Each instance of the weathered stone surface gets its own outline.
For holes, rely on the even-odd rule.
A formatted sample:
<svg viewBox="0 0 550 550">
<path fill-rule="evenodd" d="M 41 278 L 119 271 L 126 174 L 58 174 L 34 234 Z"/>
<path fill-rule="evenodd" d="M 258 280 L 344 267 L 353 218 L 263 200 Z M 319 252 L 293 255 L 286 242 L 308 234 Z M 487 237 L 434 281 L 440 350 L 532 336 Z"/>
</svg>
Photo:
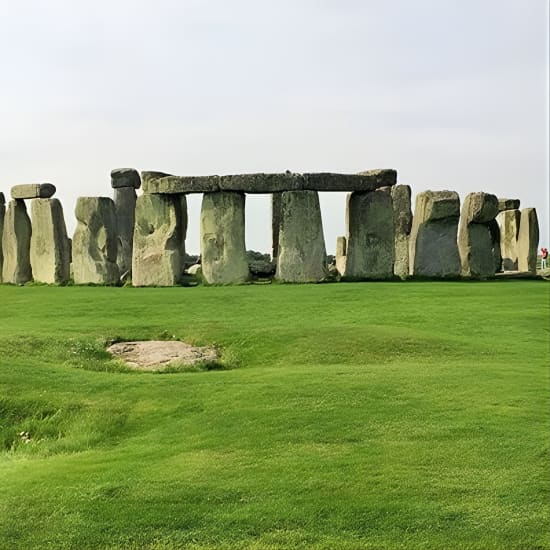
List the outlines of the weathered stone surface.
<svg viewBox="0 0 550 550">
<path fill-rule="evenodd" d="M 303 190 L 332 191 L 367 191 L 376 189 L 383 186 L 394 185 L 396 180 L 397 174 L 395 170 L 372 170 L 358 174 L 313 173 L 263 173 L 217 176 L 175 176 L 159 172 L 142 172 L 143 189 L 145 193 L 163 194 L 182 193 L 204 193 L 220 191 L 229 191 L 249 193 L 272 193 Z"/>
<path fill-rule="evenodd" d="M 2 237 L 4 224 L 5 212 L 5 201 L 3 193 L 0 192 L 0 283 L 2 282 L 3 258 Z"/>
<path fill-rule="evenodd" d="M 3 192 L 0 192 L 0 206 L 4 206 L 5 204 L 5 197 Z"/>
<path fill-rule="evenodd" d="M 537 214 L 535 208 L 526 208 L 521 210 L 520 226 L 519 231 L 517 244 L 518 254 L 518 270 L 522 272 L 527 272 L 536 273 L 539 236 L 539 228 Z"/>
<path fill-rule="evenodd" d="M 108 197 L 78 197 L 75 212 L 77 220 L 77 224 L 72 243 L 72 262 L 74 282 L 78 284 L 117 284 L 119 277 L 118 267 L 116 263 L 117 255 L 116 217 L 114 202 Z"/>
<path fill-rule="evenodd" d="M 346 259 L 347 249 L 347 241 L 345 236 L 339 236 L 337 238 L 335 260 L 335 266 L 338 273 L 342 276 L 345 274 Z"/>
<path fill-rule="evenodd" d="M 119 168 L 111 170 L 111 184 L 113 189 L 128 187 L 139 189 L 141 185 L 141 180 L 139 174 L 136 169 L 130 168 Z"/>
<path fill-rule="evenodd" d="M 187 234 L 188 224 L 187 198 L 185 194 L 177 195 L 180 205 L 181 222 L 180 226 L 181 242 L 180 250 L 181 256 L 181 274 L 185 273 L 186 259 L 187 256 L 185 243 Z"/>
<path fill-rule="evenodd" d="M 183 244 L 185 238 L 182 225 L 182 202 L 180 196 L 142 195 L 137 199 L 136 208 L 132 270 L 132 285 L 137 286 L 173 286 L 179 282 L 183 271 Z"/>
<path fill-rule="evenodd" d="M 24 201 L 20 200 L 13 200 L 9 202 L 5 216 L 2 237 L 3 264 L 2 269 L 2 280 L 6 283 L 22 284 L 32 280 L 32 271 L 30 261 L 30 245 L 32 230 L 31 224 Z"/>
<path fill-rule="evenodd" d="M 188 274 L 190 275 L 197 276 L 201 276 L 202 274 L 202 268 L 201 264 L 194 264 L 187 269 Z"/>
<path fill-rule="evenodd" d="M 281 200 L 281 220 L 279 238 L 279 251 L 277 263 L 276 278 L 282 281 L 299 283 L 308 282 L 315 282 L 323 279 L 327 276 L 326 252 L 318 193 L 314 191 L 291 191 L 282 193 Z"/>
<path fill-rule="evenodd" d="M 487 223 L 490 232 L 493 257 L 494 265 L 495 272 L 502 272 L 502 259 L 500 245 L 500 229 L 496 219 L 494 219 Z"/>
<path fill-rule="evenodd" d="M 394 274 L 403 280 L 409 276 L 409 239 L 412 223 L 411 198 L 411 188 L 407 185 L 397 185 L 390 188 L 393 204 L 394 236 Z"/>
<path fill-rule="evenodd" d="M 245 244 L 245 194 L 233 192 L 216 192 L 203 194 L 200 222 L 201 252 L 202 274 L 205 281 L 210 284 L 236 284 L 245 282 L 249 277 L 249 272 Z"/>
<path fill-rule="evenodd" d="M 279 245 L 279 237 L 281 218 L 281 193 L 273 193 L 271 196 L 271 209 L 272 231 L 272 250 L 271 255 L 272 261 L 276 263 L 278 255 Z"/>
<path fill-rule="evenodd" d="M 496 218 L 500 232 L 500 249 L 502 260 L 502 269 L 505 271 L 516 271 L 518 268 L 518 254 L 517 241 L 519 233 L 521 212 L 518 209 L 501 211 Z"/>
<path fill-rule="evenodd" d="M 62 206 L 58 199 L 36 199 L 31 202 L 32 232 L 30 250 L 30 258 L 34 280 L 51 284 L 62 284 L 68 282 L 70 275 L 70 256 L 69 245 Z"/>
<path fill-rule="evenodd" d="M 377 191 L 375 192 L 355 192 L 348 195 L 346 214 L 347 236 L 347 247 L 346 264 L 344 277 L 354 279 L 391 279 L 393 275 L 394 253 L 394 231 L 393 210 L 391 194 Z"/>
<path fill-rule="evenodd" d="M 12 199 L 24 199 L 45 198 L 49 198 L 53 196 L 57 188 L 52 183 L 43 183 L 41 184 L 26 184 L 16 185 L 11 188 L 11 195 Z"/>
<path fill-rule="evenodd" d="M 409 241 L 409 271 L 411 275 L 422 277 L 437 278 L 457 278 L 460 274 L 460 260 L 457 242 L 457 235 L 460 210 L 460 200 L 458 194 L 452 191 L 427 191 L 418 194 L 416 198 L 415 209 Z"/>
<path fill-rule="evenodd" d="M 118 246 L 117 249 L 117 263 L 120 275 L 131 272 L 132 266 L 133 238 L 134 234 L 135 214 L 135 209 L 137 196 L 134 187 L 114 187 L 114 200 L 116 217 Z"/>
<path fill-rule="evenodd" d="M 495 261 L 493 253 L 493 243 L 489 226 L 489 222 L 494 219 L 498 212 L 498 200 L 495 195 L 479 192 L 467 194 L 462 207 L 458 236 L 458 244 L 461 262 L 461 272 L 463 277 L 484 278 L 494 276 L 495 272 Z"/>
<path fill-rule="evenodd" d="M 499 198 L 498 201 L 498 211 L 501 212 L 509 210 L 515 210 L 519 209 L 520 205 L 520 200 L 518 199 L 513 199 Z"/>
</svg>

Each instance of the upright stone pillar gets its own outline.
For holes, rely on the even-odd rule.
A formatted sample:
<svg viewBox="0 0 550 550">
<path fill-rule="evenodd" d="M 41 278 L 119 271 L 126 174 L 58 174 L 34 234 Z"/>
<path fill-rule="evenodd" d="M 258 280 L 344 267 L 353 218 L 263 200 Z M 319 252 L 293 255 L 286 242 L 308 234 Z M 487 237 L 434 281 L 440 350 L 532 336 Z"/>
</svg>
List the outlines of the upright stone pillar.
<svg viewBox="0 0 550 550">
<path fill-rule="evenodd" d="M 249 271 L 245 245 L 245 193 L 221 191 L 203 194 L 200 224 L 202 274 L 205 281 L 210 284 L 236 284 L 245 282 L 249 277 Z"/>
<path fill-rule="evenodd" d="M 409 247 L 409 270 L 411 275 L 430 278 L 458 278 L 460 274 L 460 260 L 457 242 L 457 235 L 460 210 L 460 200 L 458 194 L 452 191 L 427 191 L 418 194 L 416 198 L 415 209 L 410 236 Z"/>
<path fill-rule="evenodd" d="M 2 282 L 3 258 L 2 238 L 3 232 L 5 213 L 5 199 L 4 194 L 0 191 L 0 283 Z"/>
<path fill-rule="evenodd" d="M 47 199 L 35 199 L 31 201 L 32 231 L 30 250 L 30 258 L 34 280 L 51 284 L 65 284 L 70 278 L 70 252 L 68 246 L 68 240 L 62 206 L 58 199 Z"/>
<path fill-rule="evenodd" d="M 539 228 L 537 214 L 535 208 L 526 208 L 521 210 L 520 226 L 519 230 L 517 247 L 518 249 L 518 270 L 522 272 L 527 272 L 536 273 L 538 252 L 539 232 Z"/>
<path fill-rule="evenodd" d="M 10 201 L 5 215 L 2 239 L 3 263 L 2 276 L 3 282 L 17 284 L 22 284 L 32 280 L 32 271 L 30 261 L 30 245 L 32 228 L 25 204 L 23 200 L 14 199 Z"/>
<path fill-rule="evenodd" d="M 184 239 L 182 205 L 181 195 L 144 194 L 138 197 L 136 205 L 136 216 L 133 245 L 132 282 L 133 286 L 173 286 L 179 282 L 183 271 L 182 254 Z M 185 222 L 188 217 L 185 211 Z"/>
<path fill-rule="evenodd" d="M 393 203 L 394 239 L 394 275 L 402 279 L 409 277 L 409 237 L 411 230 L 412 222 L 411 199 L 411 188 L 407 185 L 397 185 L 391 188 L 391 194 Z"/>
<path fill-rule="evenodd" d="M 482 278 L 494 276 L 495 272 L 495 262 L 493 252 L 493 244 L 489 224 L 496 216 L 498 212 L 498 198 L 494 195 L 481 192 L 467 194 L 462 207 L 458 238 L 458 244 L 461 261 L 461 272 L 463 277 Z"/>
<path fill-rule="evenodd" d="M 136 200 L 136 191 L 141 185 L 141 180 L 137 171 L 130 168 L 120 168 L 111 171 L 111 184 L 114 191 L 114 199 L 116 216 L 118 245 L 117 259 L 117 263 L 119 270 L 121 276 L 132 271 L 132 258 Z"/>
<path fill-rule="evenodd" d="M 500 237 L 500 249 L 502 260 L 502 269 L 505 271 L 516 271 L 518 268 L 518 256 L 517 243 L 519 232 L 521 214 L 519 208 L 520 204 L 520 200 L 503 199 L 499 199 L 499 213 L 496 220 L 499 227 Z"/>
<path fill-rule="evenodd" d="M 348 195 L 346 216 L 347 234 L 347 248 L 345 277 L 351 279 L 373 279 L 378 280 L 389 279 L 393 278 L 394 250 L 394 222 L 391 192 L 383 191 L 355 192 Z"/>
<path fill-rule="evenodd" d="M 279 245 L 276 278 L 282 281 L 295 283 L 316 282 L 325 278 L 328 272 L 326 258 L 326 250 L 323 232 L 321 213 L 318 192 L 309 190 L 307 191 L 288 191 L 281 194 Z"/>
<path fill-rule="evenodd" d="M 77 224 L 72 243 L 72 259 L 74 280 L 75 284 L 116 284 L 119 280 L 119 273 L 117 263 L 117 240 L 115 206 L 113 201 L 106 197 L 78 197 L 75 212 L 77 220 Z"/>
<path fill-rule="evenodd" d="M 281 218 L 281 193 L 273 193 L 271 196 L 271 208 L 272 230 L 272 251 L 271 255 L 272 261 L 276 263 L 278 255 L 279 247 L 279 237 Z"/>
<path fill-rule="evenodd" d="M 500 241 L 500 229 L 497 221 L 494 219 L 488 223 L 488 227 L 490 232 L 492 249 L 494 264 L 495 272 L 502 272 L 502 261 Z"/>
<path fill-rule="evenodd" d="M 347 248 L 347 242 L 345 236 L 338 236 L 337 239 L 336 248 L 335 261 L 336 269 L 342 277 L 345 273 L 346 260 Z"/>
</svg>

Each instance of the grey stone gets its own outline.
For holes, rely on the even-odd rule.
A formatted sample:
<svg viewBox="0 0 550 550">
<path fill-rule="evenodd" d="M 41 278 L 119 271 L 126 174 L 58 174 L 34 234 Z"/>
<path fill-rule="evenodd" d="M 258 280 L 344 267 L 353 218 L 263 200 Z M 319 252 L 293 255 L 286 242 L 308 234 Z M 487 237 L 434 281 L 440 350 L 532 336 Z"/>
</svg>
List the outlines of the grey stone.
<svg viewBox="0 0 550 550">
<path fill-rule="evenodd" d="M 204 194 L 202 202 L 200 225 L 202 276 L 208 284 L 236 284 L 245 282 L 249 277 L 249 272 L 245 244 L 245 194 L 236 192 L 216 192 Z"/>
<path fill-rule="evenodd" d="M 137 286 L 173 286 L 180 281 L 183 270 L 182 254 L 184 238 L 184 234 L 182 226 L 182 202 L 180 196 L 148 195 L 142 195 L 137 198 L 132 269 L 132 285 Z"/>
<path fill-rule="evenodd" d="M 337 238 L 335 260 L 335 264 L 337 272 L 342 276 L 345 274 L 346 259 L 347 249 L 347 242 L 345 236 L 339 236 Z"/>
<path fill-rule="evenodd" d="M 281 218 L 281 193 L 273 193 L 271 196 L 271 209 L 272 231 L 272 250 L 271 255 L 272 261 L 276 263 L 278 255 L 279 245 L 279 237 Z"/>
<path fill-rule="evenodd" d="M 78 284 L 116 284 L 119 279 L 119 271 L 116 263 L 117 257 L 116 217 L 114 202 L 108 197 L 78 197 L 75 212 L 77 220 L 77 224 L 72 243 L 72 262 L 74 282 Z"/>
<path fill-rule="evenodd" d="M 539 228 L 537 214 L 535 208 L 526 208 L 521 210 L 520 226 L 519 230 L 517 246 L 518 250 L 518 270 L 522 272 L 527 272 L 536 273 L 539 236 Z"/>
<path fill-rule="evenodd" d="M 332 191 L 367 191 L 376 189 L 380 187 L 395 184 L 397 174 L 395 170 L 373 170 L 357 174 L 311 173 L 261 173 L 217 176 L 175 176 L 160 172 L 142 172 L 143 189 L 145 193 L 161 194 L 184 193 L 204 193 L 220 191 L 229 191 L 251 193 L 272 193 L 303 190 Z"/>
<path fill-rule="evenodd" d="M 417 194 L 415 208 L 409 240 L 409 271 L 411 275 L 430 278 L 457 278 L 460 274 L 460 258 L 457 243 L 457 235 L 460 210 L 460 200 L 458 194 L 452 191 L 428 191 Z"/>
<path fill-rule="evenodd" d="M 135 216 L 136 196 L 135 187 L 118 187 L 114 188 L 114 199 L 116 218 L 118 246 L 117 263 L 121 275 L 129 271 L 131 272 Z"/>
<path fill-rule="evenodd" d="M 31 222 L 28 215 L 24 201 L 20 200 L 13 200 L 9 202 L 5 216 L 2 237 L 3 262 L 2 271 L 2 278 L 4 283 L 22 284 L 32 280 L 32 271 L 30 261 L 30 245 L 32 230 Z"/>
<path fill-rule="evenodd" d="M 467 194 L 462 207 L 458 236 L 458 244 L 461 261 L 461 273 L 463 277 L 484 278 L 495 276 L 495 260 L 493 252 L 494 247 L 489 224 L 498 214 L 498 200 L 495 195 L 479 192 Z"/>
<path fill-rule="evenodd" d="M 403 280 L 409 276 L 409 237 L 411 230 L 412 222 L 411 199 L 411 188 L 407 185 L 397 185 L 390 188 L 392 197 L 393 207 L 394 235 L 394 274 Z"/>
<path fill-rule="evenodd" d="M 0 192 L 0 206 L 4 206 L 5 204 L 5 197 L 3 192 Z"/>
<path fill-rule="evenodd" d="M 180 203 L 181 223 L 180 227 L 181 241 L 180 251 L 181 255 L 181 268 L 182 276 L 185 271 L 186 259 L 187 256 L 185 243 L 187 234 L 188 224 L 187 198 L 185 194 L 178 195 L 178 199 Z"/>
<path fill-rule="evenodd" d="M 505 271 L 516 271 L 518 268 L 518 251 L 517 242 L 519 233 L 521 212 L 516 209 L 514 210 L 506 210 L 499 212 L 496 219 L 500 232 L 500 249 L 502 260 L 502 269 Z"/>
<path fill-rule="evenodd" d="M 494 265 L 495 272 L 502 272 L 502 260 L 500 244 L 500 229 L 497 221 L 494 219 L 488 222 L 488 227 L 490 232 L 493 257 Z"/>
<path fill-rule="evenodd" d="M 3 258 L 2 238 L 3 232 L 5 213 L 5 206 L 4 197 L 3 193 L 0 193 L 0 283 L 2 282 Z"/>
<path fill-rule="evenodd" d="M 314 191 L 290 191 L 282 193 L 281 200 L 281 220 L 279 238 L 279 249 L 276 272 L 276 278 L 282 281 L 295 283 L 316 282 L 325 278 L 327 274 L 326 252 L 318 192 Z"/>
<path fill-rule="evenodd" d="M 347 238 L 347 249 L 345 273 L 345 277 L 349 279 L 391 279 L 393 275 L 394 253 L 394 228 L 392 198 L 390 193 L 374 191 L 376 192 L 355 192 L 348 195 L 346 214 Z"/>
<path fill-rule="evenodd" d="M 57 188 L 52 183 L 43 183 L 41 184 L 26 184 L 16 185 L 11 188 L 11 195 L 12 199 L 24 199 L 45 198 L 49 198 L 53 196 Z"/>
<path fill-rule="evenodd" d="M 70 279 L 70 251 L 62 205 L 58 199 L 36 199 L 31 202 L 32 234 L 30 248 L 30 258 L 34 281 L 52 284 L 64 284 Z"/>
<path fill-rule="evenodd" d="M 520 205 L 520 200 L 518 199 L 513 199 L 499 198 L 498 201 L 498 211 L 501 212 L 509 210 L 515 210 L 519 209 Z"/>
<path fill-rule="evenodd" d="M 188 274 L 190 275 L 197 276 L 197 277 L 202 275 L 202 268 L 201 264 L 194 264 L 187 269 Z"/>
<path fill-rule="evenodd" d="M 139 174 L 136 169 L 130 168 L 119 168 L 111 170 L 111 186 L 115 189 L 127 187 L 139 189 L 141 185 L 141 180 Z"/>
</svg>

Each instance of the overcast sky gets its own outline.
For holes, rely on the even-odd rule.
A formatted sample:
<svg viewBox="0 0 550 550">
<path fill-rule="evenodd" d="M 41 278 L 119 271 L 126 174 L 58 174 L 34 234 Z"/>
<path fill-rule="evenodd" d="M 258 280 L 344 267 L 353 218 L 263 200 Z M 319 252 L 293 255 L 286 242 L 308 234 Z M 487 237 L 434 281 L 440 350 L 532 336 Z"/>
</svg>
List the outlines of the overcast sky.
<svg viewBox="0 0 550 550">
<path fill-rule="evenodd" d="M 218 174 L 263 171 L 330 171 L 353 172 L 374 168 L 396 168 L 399 182 L 412 185 L 413 194 L 424 190 L 452 189 L 464 196 L 471 191 L 485 191 L 521 200 L 523 206 L 537 206 L 541 228 L 541 244 L 549 244 L 548 137 L 548 0 L 90 0 L 0 0 L 0 189 L 7 195 L 12 184 L 51 181 L 64 205 L 69 233 L 74 231 L 74 206 L 77 195 L 111 195 L 110 169 L 125 166 L 184 175 Z M 268 196 L 247 196 L 247 248 L 269 251 L 271 238 Z M 345 195 L 321 194 L 327 251 L 334 252 L 336 236 L 345 233 Z M 189 199 L 188 251 L 198 252 L 200 196 Z"/>
</svg>

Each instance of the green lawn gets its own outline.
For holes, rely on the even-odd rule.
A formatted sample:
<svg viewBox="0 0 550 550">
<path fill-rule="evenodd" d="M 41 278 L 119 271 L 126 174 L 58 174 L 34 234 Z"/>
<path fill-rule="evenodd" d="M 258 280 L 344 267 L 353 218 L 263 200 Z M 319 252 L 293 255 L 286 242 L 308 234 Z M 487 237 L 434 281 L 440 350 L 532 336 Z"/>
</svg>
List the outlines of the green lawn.
<svg viewBox="0 0 550 550">
<path fill-rule="evenodd" d="M 542 281 L 503 281 L 476 283 L 414 282 L 150 289 L 84 287 L 0 286 L 0 548 L 194 548 L 545 549 L 549 547 L 549 340 L 550 284 Z M 126 372 L 102 350 L 110 339 L 171 339 L 222 346 L 224 370 L 162 374 Z"/>
</svg>

